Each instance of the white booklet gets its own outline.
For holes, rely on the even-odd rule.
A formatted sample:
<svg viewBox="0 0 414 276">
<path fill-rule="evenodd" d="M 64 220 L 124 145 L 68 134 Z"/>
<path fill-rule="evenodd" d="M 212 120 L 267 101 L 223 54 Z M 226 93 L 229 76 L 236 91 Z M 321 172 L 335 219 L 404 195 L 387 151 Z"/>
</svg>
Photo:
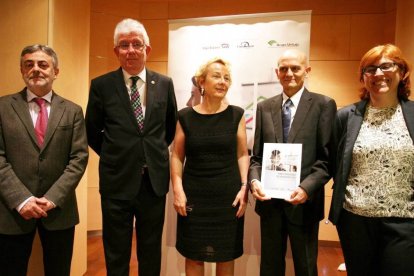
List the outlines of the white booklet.
<svg viewBox="0 0 414 276">
<path fill-rule="evenodd" d="M 277 198 L 285 199 L 289 198 L 292 192 L 300 183 L 301 166 L 302 148 L 302 144 L 274 143 L 264 143 L 264 147 L 262 165 L 261 183 L 262 183 L 266 196 Z"/>
</svg>

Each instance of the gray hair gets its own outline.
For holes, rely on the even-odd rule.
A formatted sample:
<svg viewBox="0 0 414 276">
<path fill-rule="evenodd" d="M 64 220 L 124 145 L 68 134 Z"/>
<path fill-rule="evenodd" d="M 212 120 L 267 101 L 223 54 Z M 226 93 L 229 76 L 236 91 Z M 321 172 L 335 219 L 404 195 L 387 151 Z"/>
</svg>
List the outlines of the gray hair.
<svg viewBox="0 0 414 276">
<path fill-rule="evenodd" d="M 46 45 L 38 44 L 33 44 L 35 45 L 30 45 L 25 47 L 22 51 L 20 57 L 20 64 L 22 67 L 23 63 L 23 57 L 27 54 L 36 53 L 34 52 L 41 51 L 43 52 L 52 58 L 53 67 L 56 69 L 58 68 L 58 58 L 56 52 L 50 47 Z"/>
<path fill-rule="evenodd" d="M 144 44 L 147 46 L 151 45 L 150 44 L 149 37 L 143 24 L 138 21 L 133 19 L 127 18 L 128 19 L 124 19 L 117 24 L 115 28 L 114 35 L 114 46 L 115 48 L 118 44 L 119 35 L 122 34 L 129 34 L 131 33 L 142 34 L 144 40 Z"/>
</svg>

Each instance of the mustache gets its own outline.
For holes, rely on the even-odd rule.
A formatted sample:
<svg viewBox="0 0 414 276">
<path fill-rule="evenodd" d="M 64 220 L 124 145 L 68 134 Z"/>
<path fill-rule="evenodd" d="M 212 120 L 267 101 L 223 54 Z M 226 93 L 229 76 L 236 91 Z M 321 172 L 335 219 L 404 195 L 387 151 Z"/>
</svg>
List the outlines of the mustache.
<svg viewBox="0 0 414 276">
<path fill-rule="evenodd" d="M 29 79 L 40 78 L 44 79 L 44 76 L 43 76 L 39 73 L 34 72 L 33 74 L 29 75 Z"/>
</svg>

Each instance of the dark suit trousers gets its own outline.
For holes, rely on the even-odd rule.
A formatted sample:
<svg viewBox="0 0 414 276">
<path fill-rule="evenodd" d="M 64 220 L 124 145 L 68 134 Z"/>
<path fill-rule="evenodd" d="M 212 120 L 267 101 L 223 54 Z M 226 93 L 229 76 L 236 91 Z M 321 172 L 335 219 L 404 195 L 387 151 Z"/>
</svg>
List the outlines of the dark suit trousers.
<svg viewBox="0 0 414 276">
<path fill-rule="evenodd" d="M 287 248 L 287 242 L 288 236 L 290 241 L 294 263 L 295 275 L 302 276 L 317 276 L 318 228 L 319 230 L 319 223 L 304 225 L 297 225 L 290 223 L 284 212 L 282 205 L 286 206 L 290 203 L 282 202 L 284 203 L 274 205 L 272 211 L 260 216 L 261 230 L 261 253 L 260 276 L 285 276 L 285 259 Z"/>
<path fill-rule="evenodd" d="M 404 276 L 413 275 L 414 267 L 414 219 L 404 218 L 373 218 L 356 215 L 343 209 L 339 220 L 337 226 L 346 265 L 348 276 L 366 276 L 370 275 L 375 276 L 386 276 L 390 275 L 399 276 Z"/>
<path fill-rule="evenodd" d="M 45 276 L 69 276 L 71 264 L 73 249 L 74 233 L 75 227 L 63 230 L 58 230 L 50 231 L 45 229 L 39 222 L 37 227 L 43 250 L 43 260 Z M 26 276 L 28 265 L 36 230 L 30 233 L 21 235 L 8 235 L 0 234 L 0 275 L 17 276 Z"/>
<path fill-rule="evenodd" d="M 129 266 L 131 255 L 132 238 L 134 222 L 135 217 L 135 226 L 137 245 L 138 271 L 140 276 L 159 276 L 161 268 L 161 247 L 165 208 L 166 196 L 158 197 L 153 191 L 147 170 L 145 170 L 142 181 L 140 190 L 137 196 L 132 200 L 121 200 L 102 198 L 101 202 L 102 206 L 103 222 L 103 239 L 107 272 L 108 276 L 129 276 Z"/>
</svg>

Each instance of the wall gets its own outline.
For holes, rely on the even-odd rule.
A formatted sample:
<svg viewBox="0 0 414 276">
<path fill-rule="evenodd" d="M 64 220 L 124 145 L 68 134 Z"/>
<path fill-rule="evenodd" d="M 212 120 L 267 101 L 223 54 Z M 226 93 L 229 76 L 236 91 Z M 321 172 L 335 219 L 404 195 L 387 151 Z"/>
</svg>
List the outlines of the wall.
<svg viewBox="0 0 414 276">
<path fill-rule="evenodd" d="M 21 49 L 26 45 L 32 43 L 47 43 L 48 4 L 48 0 L 39 0 L 35 6 L 30 5 L 30 0 L 15 1 L 7 0 L 0 1 L 0 9 L 2 12 L 2 24 L 0 24 L 0 33 L 3 43 L 0 44 L 0 51 L 4 64 L 1 69 L 0 88 L 0 95 L 5 95 L 14 92 L 20 91 L 24 86 L 20 73 L 20 66 L 19 62 Z M 34 29 L 29 29 L 28 26 L 36 26 L 38 27 Z M 16 16 L 17 10 L 22 17 Z M 26 20 L 15 20 L 20 17 Z"/>
<path fill-rule="evenodd" d="M 86 105 L 88 90 L 89 62 L 89 30 L 90 4 L 89 0 L 54 1 L 50 0 L 21 0 L 17 1 L 9 0 L 1 0 L 0 7 L 2 14 L 2 20 L 0 26 L 0 35 L 3 41 L 0 45 L 0 51 L 3 61 L 3 65 L 1 69 L 0 88 L 0 96 L 20 91 L 25 85 L 21 78 L 19 65 L 20 53 L 24 46 L 37 43 L 48 44 L 54 48 L 58 55 L 60 67 L 60 74 L 54 85 L 54 89 L 58 94 L 79 104 L 84 108 Z M 87 260 L 86 256 L 87 206 L 87 172 L 77 188 L 78 205 L 81 223 L 76 228 L 74 251 L 72 263 L 72 275 L 82 275 L 86 272 Z M 36 238 L 33 249 L 29 267 L 29 275 L 43 275 L 42 255 L 41 248 L 38 238 Z"/>
<path fill-rule="evenodd" d="M 406 57 L 411 63 L 412 67 L 414 64 L 414 39 L 413 41 L 414 33 L 414 16 L 413 18 L 414 10 L 414 2 L 409 0 L 398 0 L 397 12 L 396 29 L 396 43 L 401 49 Z M 414 100 L 413 93 L 410 98 Z M 411 81 L 413 81 L 413 76 L 411 76 Z"/>
</svg>

